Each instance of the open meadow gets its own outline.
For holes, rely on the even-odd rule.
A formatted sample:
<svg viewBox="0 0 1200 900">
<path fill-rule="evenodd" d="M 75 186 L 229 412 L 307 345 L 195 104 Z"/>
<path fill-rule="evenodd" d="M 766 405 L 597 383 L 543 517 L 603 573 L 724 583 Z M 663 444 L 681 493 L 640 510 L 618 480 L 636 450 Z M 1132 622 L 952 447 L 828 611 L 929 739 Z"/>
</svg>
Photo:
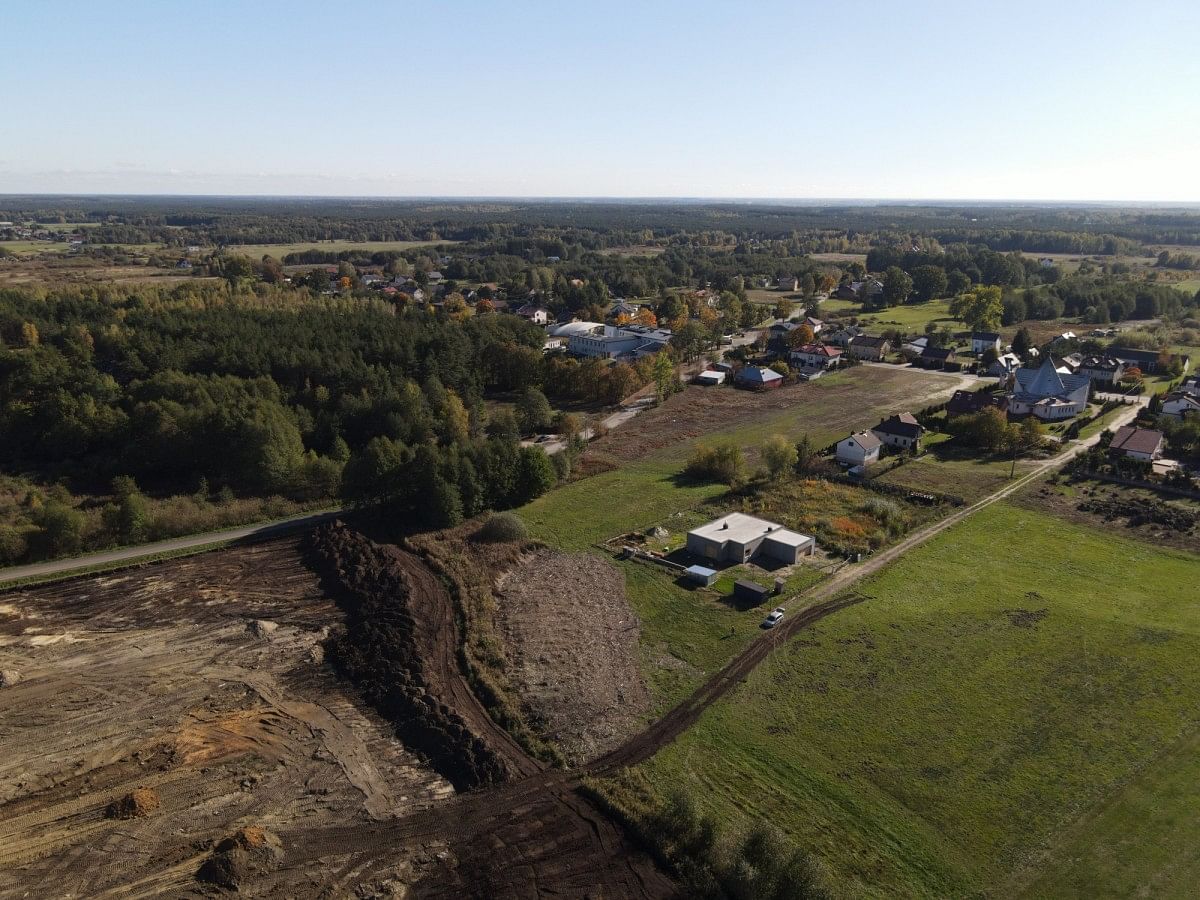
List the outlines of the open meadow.
<svg viewBox="0 0 1200 900">
<path fill-rule="evenodd" d="M 770 821 L 824 861 L 849 896 L 901 897 L 987 895 L 1001 897 L 1189 896 L 1200 874 L 1194 837 L 1200 824 L 1194 784 L 1200 772 L 1200 676 L 1192 662 L 1200 648 L 1200 606 L 1194 590 L 1200 558 L 1001 502 L 982 510 L 856 587 L 867 601 L 825 619 L 780 648 L 729 696 L 706 711 L 697 726 L 642 767 L 651 784 L 689 788 L 701 808 L 733 822 Z"/>
</svg>

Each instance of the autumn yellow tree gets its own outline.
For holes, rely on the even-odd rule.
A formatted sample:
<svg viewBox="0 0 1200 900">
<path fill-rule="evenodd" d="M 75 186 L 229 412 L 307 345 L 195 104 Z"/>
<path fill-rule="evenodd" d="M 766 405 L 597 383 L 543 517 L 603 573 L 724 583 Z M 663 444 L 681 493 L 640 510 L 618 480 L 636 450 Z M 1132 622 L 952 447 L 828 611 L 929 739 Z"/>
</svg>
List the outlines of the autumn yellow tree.
<svg viewBox="0 0 1200 900">
<path fill-rule="evenodd" d="M 637 324 L 648 327 L 657 327 L 657 316 L 648 308 L 643 307 L 636 315 L 635 320 Z"/>
<path fill-rule="evenodd" d="M 787 335 L 786 342 L 788 346 L 794 348 L 813 343 L 816 338 L 810 326 L 805 324 L 791 330 Z"/>
</svg>

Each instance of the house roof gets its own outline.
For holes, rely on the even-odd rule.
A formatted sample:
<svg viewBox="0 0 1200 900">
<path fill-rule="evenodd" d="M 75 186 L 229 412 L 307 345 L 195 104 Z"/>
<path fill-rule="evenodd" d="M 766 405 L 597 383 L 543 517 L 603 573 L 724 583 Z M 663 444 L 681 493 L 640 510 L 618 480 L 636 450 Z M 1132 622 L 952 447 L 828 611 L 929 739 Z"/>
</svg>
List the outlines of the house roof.
<svg viewBox="0 0 1200 900">
<path fill-rule="evenodd" d="M 1200 410 L 1200 397 L 1185 390 L 1178 390 L 1172 391 L 1164 395 L 1162 399 L 1164 403 L 1174 401 L 1183 402 Z"/>
<path fill-rule="evenodd" d="M 922 358 L 933 359 L 948 359 L 953 356 L 955 352 L 953 348 L 944 348 L 925 346 L 921 354 Z"/>
<path fill-rule="evenodd" d="M 972 332 L 971 337 L 972 341 L 982 341 L 993 342 L 1000 339 L 1000 334 L 991 332 Z"/>
<path fill-rule="evenodd" d="M 1109 356 L 1127 362 L 1132 362 L 1152 364 L 1158 361 L 1159 351 L 1154 351 L 1117 347 L 1109 347 L 1107 352 Z"/>
<path fill-rule="evenodd" d="M 920 425 L 912 414 L 906 412 L 894 415 L 887 419 L 882 420 L 872 431 L 903 437 L 919 437 L 922 429 Z"/>
<path fill-rule="evenodd" d="M 598 329 L 603 330 L 604 326 L 602 323 L 579 321 L 575 321 L 556 326 L 550 329 L 549 333 L 553 336 L 569 337 L 575 335 L 580 335 L 593 333 Z"/>
<path fill-rule="evenodd" d="M 776 523 L 740 513 L 731 513 L 688 532 L 689 535 L 694 535 L 712 540 L 727 541 L 743 544 L 762 536 L 769 535 L 772 539 L 799 546 L 812 538 L 793 532 Z"/>
<path fill-rule="evenodd" d="M 956 390 L 946 405 L 946 412 L 951 415 L 958 415 L 975 413 L 993 405 L 997 405 L 998 396 L 986 390 L 978 391 Z"/>
<path fill-rule="evenodd" d="M 855 439 L 863 449 L 868 451 L 882 446 L 882 441 L 874 434 L 870 431 L 862 431 L 850 434 L 847 439 Z"/>
<path fill-rule="evenodd" d="M 1119 428 L 1115 434 L 1110 445 L 1110 449 L 1137 453 L 1154 454 L 1159 450 L 1163 441 L 1163 433 L 1153 429 L 1146 429 L 1127 425 Z"/>
<path fill-rule="evenodd" d="M 873 337 L 865 335 L 858 335 L 851 339 L 850 344 L 856 347 L 864 347 L 881 348 L 889 344 L 888 340 L 883 337 Z"/>
<path fill-rule="evenodd" d="M 782 379 L 780 374 L 770 369 L 763 367 L 752 366 L 741 369 L 737 375 L 738 380 L 760 383 L 767 383 Z"/>
<path fill-rule="evenodd" d="M 809 343 L 793 349 L 793 353 L 807 354 L 835 358 L 843 354 L 842 348 L 835 347 L 820 343 Z"/>
<path fill-rule="evenodd" d="M 1014 373 L 1016 381 L 1014 396 L 1025 402 L 1034 403 L 1051 399 L 1069 403 L 1086 401 L 1090 380 L 1087 376 L 1057 372 L 1052 359 L 1048 353 L 1038 369 L 1020 368 Z"/>
<path fill-rule="evenodd" d="M 1121 360 L 1108 356 L 1093 356 L 1084 357 L 1079 364 L 1079 368 L 1103 371 L 1114 371 L 1124 364 Z"/>
</svg>

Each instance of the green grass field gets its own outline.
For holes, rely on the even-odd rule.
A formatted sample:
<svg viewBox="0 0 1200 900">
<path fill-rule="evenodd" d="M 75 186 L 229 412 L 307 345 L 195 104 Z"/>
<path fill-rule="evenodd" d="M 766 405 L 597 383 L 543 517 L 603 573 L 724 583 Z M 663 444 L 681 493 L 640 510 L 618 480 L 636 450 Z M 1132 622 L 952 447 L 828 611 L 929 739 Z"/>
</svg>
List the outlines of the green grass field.
<svg viewBox="0 0 1200 900">
<path fill-rule="evenodd" d="M 1197 846 L 1200 712 L 1200 605 L 1194 590 L 1200 559 L 1002 503 L 993 505 L 911 553 L 857 588 L 871 599 L 827 619 L 777 651 L 734 693 L 708 710 L 694 728 L 643 766 L 652 784 L 689 786 L 701 806 L 736 824 L 751 818 L 772 822 L 825 861 L 846 896 L 1188 896 L 1200 876 Z"/>
<path fill-rule="evenodd" d="M 894 327 L 906 332 L 923 332 L 927 323 L 934 322 L 940 326 L 948 324 L 957 329 L 965 328 L 964 324 L 950 316 L 948 299 L 938 299 L 916 304 L 908 304 L 861 314 L 860 321 L 870 332 L 874 333 L 880 330 Z"/>
<path fill-rule="evenodd" d="M 32 256 L 44 253 L 66 253 L 70 246 L 66 243 L 58 242 L 27 240 L 18 240 L 16 241 L 0 241 L 0 247 L 17 256 Z"/>
<path fill-rule="evenodd" d="M 1010 479 L 1010 474 L 1014 469 L 1011 460 L 979 460 L 967 458 L 941 458 L 933 454 L 927 454 L 921 458 L 907 462 L 881 475 L 879 481 L 919 491 L 958 495 L 970 503 L 1002 488 Z M 1019 477 L 1031 468 L 1032 462 L 1018 459 L 1016 463 L 1014 476 Z"/>
<path fill-rule="evenodd" d="M 1193 278 L 1174 283 L 1172 286 L 1179 290 L 1184 291 L 1193 295 L 1200 291 L 1200 278 Z"/>
<path fill-rule="evenodd" d="M 302 252 L 306 250 L 318 250 L 326 252 L 358 251 L 370 253 L 388 251 L 402 251 L 414 248 L 456 244 L 455 241 L 424 242 L 418 241 L 402 241 L 360 242 L 339 240 L 312 242 L 299 242 L 287 244 L 267 244 L 231 245 L 226 248 L 226 252 L 248 256 L 254 259 L 259 259 L 264 255 L 270 255 L 280 260 L 288 254 Z"/>
</svg>

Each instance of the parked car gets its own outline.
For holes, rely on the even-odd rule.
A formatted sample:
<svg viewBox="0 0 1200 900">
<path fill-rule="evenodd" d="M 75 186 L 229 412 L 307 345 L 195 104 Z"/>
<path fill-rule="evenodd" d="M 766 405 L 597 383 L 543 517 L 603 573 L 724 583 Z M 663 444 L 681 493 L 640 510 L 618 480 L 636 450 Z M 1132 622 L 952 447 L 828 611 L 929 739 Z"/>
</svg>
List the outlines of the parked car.
<svg viewBox="0 0 1200 900">
<path fill-rule="evenodd" d="M 776 607 L 764 620 L 762 624 L 762 628 L 774 628 L 784 617 L 785 611 L 783 607 Z"/>
</svg>

